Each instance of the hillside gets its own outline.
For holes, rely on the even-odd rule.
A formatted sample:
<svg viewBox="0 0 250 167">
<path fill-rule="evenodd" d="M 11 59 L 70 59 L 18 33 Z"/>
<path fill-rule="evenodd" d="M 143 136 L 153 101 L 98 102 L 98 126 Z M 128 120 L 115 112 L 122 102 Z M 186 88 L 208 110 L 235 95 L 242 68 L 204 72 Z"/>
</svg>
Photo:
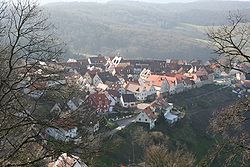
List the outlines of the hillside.
<svg viewBox="0 0 250 167">
<path fill-rule="evenodd" d="M 211 58 L 211 49 L 208 48 L 205 34 L 206 26 L 226 24 L 226 18 L 229 12 L 238 10 L 250 19 L 250 2 L 219 1 L 214 3 L 206 1 L 198 1 L 200 2 L 184 3 L 154 4 L 150 3 L 134 2 L 121 2 L 97 3 L 78 2 L 66 3 L 58 3 L 48 4 L 43 7 L 50 13 L 51 22 L 57 27 L 56 31 L 59 37 L 68 44 L 69 50 L 76 54 L 81 54 L 85 53 L 96 54 L 101 53 L 105 55 L 111 55 L 119 52 L 123 56 L 129 58 L 149 58 L 162 59 L 167 58 L 190 59 L 197 58 L 205 60 Z"/>
</svg>

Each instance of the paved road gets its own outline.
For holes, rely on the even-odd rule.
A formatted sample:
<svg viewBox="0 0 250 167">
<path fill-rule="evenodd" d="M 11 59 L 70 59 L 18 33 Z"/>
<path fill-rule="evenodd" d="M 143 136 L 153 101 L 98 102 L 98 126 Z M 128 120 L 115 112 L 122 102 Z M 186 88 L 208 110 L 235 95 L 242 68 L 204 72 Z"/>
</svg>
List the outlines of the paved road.
<svg viewBox="0 0 250 167">
<path fill-rule="evenodd" d="M 118 124 L 118 127 L 107 133 L 108 136 L 112 136 L 113 135 L 117 132 L 123 129 L 132 123 L 136 121 L 135 120 L 137 116 L 138 115 L 131 117 L 131 118 L 119 120 L 114 122 Z"/>
</svg>

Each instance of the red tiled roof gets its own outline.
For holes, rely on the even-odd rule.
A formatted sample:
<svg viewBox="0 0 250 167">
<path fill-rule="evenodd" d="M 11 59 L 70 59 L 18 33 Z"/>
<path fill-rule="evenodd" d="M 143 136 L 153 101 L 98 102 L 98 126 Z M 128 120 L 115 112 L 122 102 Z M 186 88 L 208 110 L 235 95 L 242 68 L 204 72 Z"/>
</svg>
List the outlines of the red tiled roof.
<svg viewBox="0 0 250 167">
<path fill-rule="evenodd" d="M 152 84 L 154 86 L 161 87 L 163 81 L 167 79 L 163 76 L 157 75 L 152 75 L 148 77 L 147 80 L 148 82 L 149 80 L 150 84 Z"/>
</svg>

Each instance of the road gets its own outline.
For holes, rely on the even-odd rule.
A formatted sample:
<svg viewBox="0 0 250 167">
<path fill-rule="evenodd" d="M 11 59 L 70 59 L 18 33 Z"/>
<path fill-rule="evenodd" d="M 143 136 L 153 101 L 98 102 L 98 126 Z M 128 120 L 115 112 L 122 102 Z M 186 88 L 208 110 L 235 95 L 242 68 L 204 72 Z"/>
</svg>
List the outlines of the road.
<svg viewBox="0 0 250 167">
<path fill-rule="evenodd" d="M 135 120 L 137 116 L 138 115 L 131 117 L 131 118 L 119 120 L 118 120 L 114 122 L 118 124 L 118 127 L 114 129 L 107 133 L 107 136 L 112 136 L 117 132 L 123 129 L 132 123 L 136 121 Z"/>
</svg>

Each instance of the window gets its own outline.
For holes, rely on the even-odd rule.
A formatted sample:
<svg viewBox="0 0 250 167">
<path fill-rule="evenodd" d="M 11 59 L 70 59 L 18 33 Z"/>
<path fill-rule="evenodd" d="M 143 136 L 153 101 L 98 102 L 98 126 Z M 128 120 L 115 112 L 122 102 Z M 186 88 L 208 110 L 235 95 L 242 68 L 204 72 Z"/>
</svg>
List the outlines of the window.
<svg viewBox="0 0 250 167">
<path fill-rule="evenodd" d="M 139 121 L 141 121 L 141 118 L 139 118 Z"/>
<path fill-rule="evenodd" d="M 147 119 L 144 120 L 147 122 Z"/>
</svg>

